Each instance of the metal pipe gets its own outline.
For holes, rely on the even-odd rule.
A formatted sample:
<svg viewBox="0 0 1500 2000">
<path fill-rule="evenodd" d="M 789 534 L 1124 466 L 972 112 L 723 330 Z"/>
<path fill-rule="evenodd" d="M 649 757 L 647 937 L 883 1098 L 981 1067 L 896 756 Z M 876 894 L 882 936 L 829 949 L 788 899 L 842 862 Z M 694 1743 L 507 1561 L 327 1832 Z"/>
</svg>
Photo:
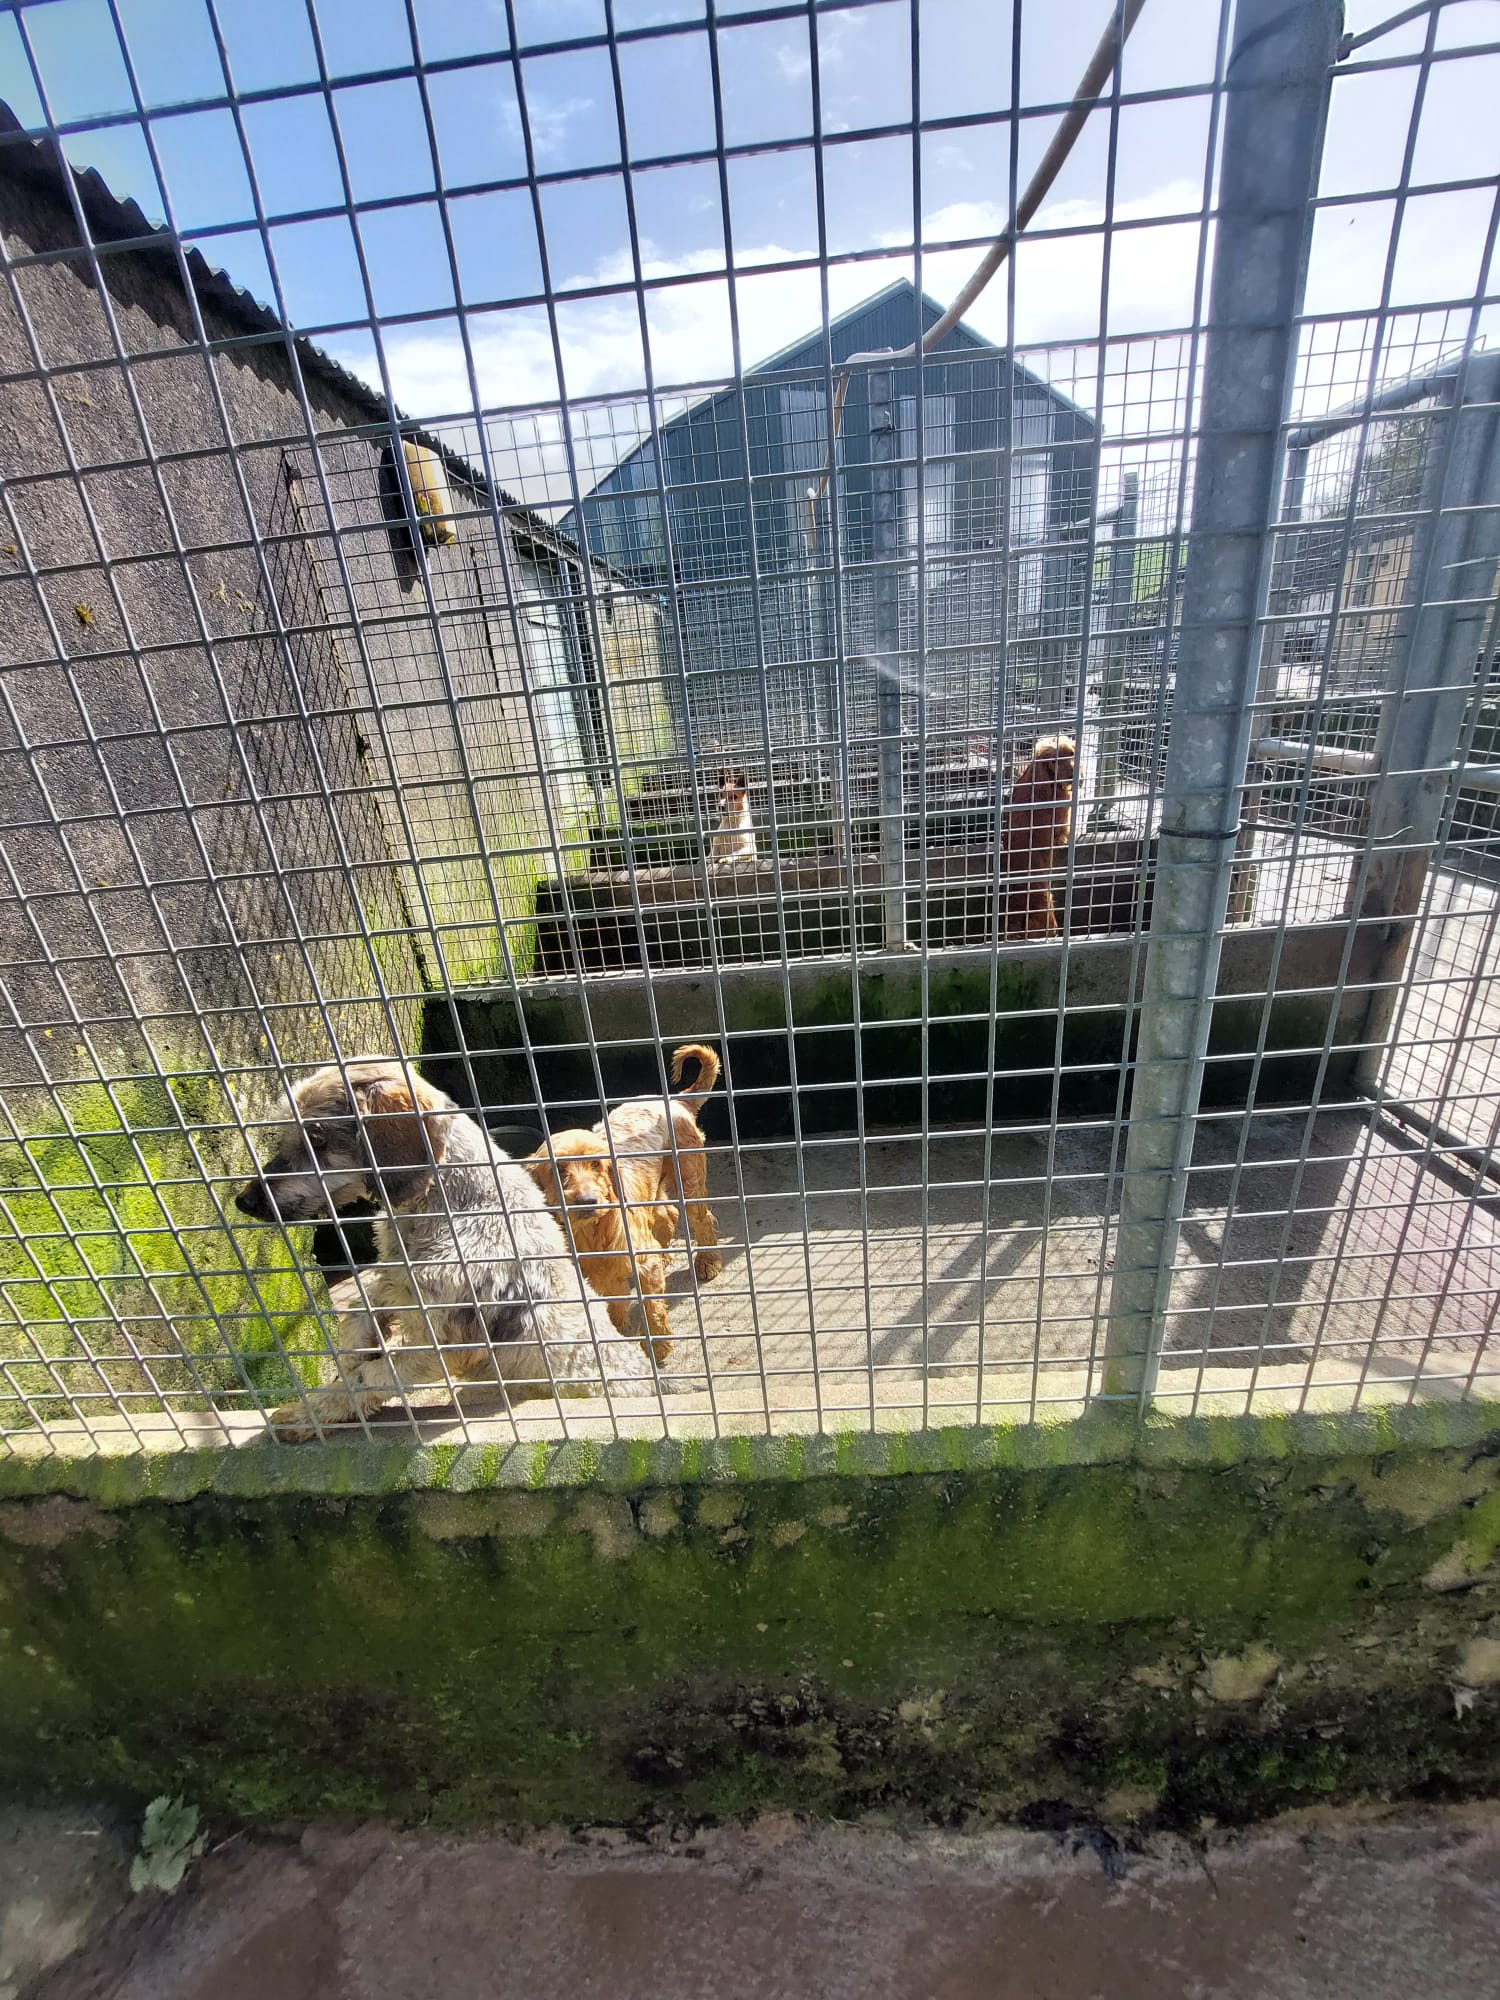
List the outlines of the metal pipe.
<svg viewBox="0 0 1500 2000">
<path fill-rule="evenodd" d="M 905 875 L 905 811 L 903 767 L 901 641 L 901 542 L 899 445 L 894 370 L 888 367 L 873 371 L 869 379 L 874 581 L 873 668 L 877 678 L 878 800 L 884 947 L 891 952 L 907 950 Z"/>
<path fill-rule="evenodd" d="M 1374 775 L 1380 770 L 1380 759 L 1375 753 L 1334 745 L 1318 745 L 1307 742 L 1266 737 L 1255 741 L 1255 756 L 1268 761 L 1309 761 L 1315 769 L 1333 774 L 1351 776 Z M 1457 780 L 1462 789 L 1487 792 L 1500 791 L 1500 766 L 1471 764 L 1456 759 L 1447 766 L 1447 775 Z"/>
<path fill-rule="evenodd" d="M 1154 1387 L 1163 1341 L 1211 1020 L 1235 846 L 1234 799 L 1246 769 L 1257 662 L 1255 617 L 1264 593 L 1266 529 L 1278 500 L 1283 425 L 1295 359 L 1294 322 L 1301 300 L 1332 63 L 1342 22 L 1338 1 L 1241 0 L 1226 79 L 1227 110 L 1197 469 L 1150 941 L 1146 963 L 1102 1379 L 1105 1396 L 1146 1399 Z"/>
<path fill-rule="evenodd" d="M 1343 431 L 1362 425 L 1372 417 L 1395 412 L 1450 390 L 1461 365 L 1462 358 L 1457 356 L 1435 368 L 1397 382 L 1372 395 L 1361 398 L 1321 418 L 1298 427 L 1288 433 L 1286 445 L 1289 452 L 1299 454 L 1316 444 Z"/>
<path fill-rule="evenodd" d="M 1306 741 L 1258 736 L 1253 743 L 1255 759 L 1267 761 L 1310 762 L 1314 769 L 1345 776 L 1371 775 L 1379 769 L 1379 760 L 1374 754 L 1339 745 L 1321 745 Z"/>
<path fill-rule="evenodd" d="M 1454 777 L 1454 760 L 1490 613 L 1495 566 L 1500 557 L 1500 413 L 1500 355 L 1471 354 L 1461 379 L 1457 408 L 1438 421 L 1454 427 L 1448 452 L 1438 431 L 1429 445 L 1429 465 L 1443 468 L 1428 504 L 1437 510 L 1425 540 L 1425 560 L 1414 563 L 1408 582 L 1408 606 L 1400 623 L 1407 650 L 1396 698 L 1387 700 L 1377 750 L 1381 771 L 1372 799 L 1367 837 L 1372 850 L 1356 899 L 1351 885 L 1351 917 L 1386 926 L 1362 1037 L 1357 1076 L 1361 1088 L 1376 1094 L 1413 931 L 1444 806 Z M 1445 586 L 1457 570 L 1463 572 L 1463 595 L 1455 601 Z M 1463 782 L 1483 787 L 1483 769 Z"/>
<path fill-rule="evenodd" d="M 1100 642 L 1103 653 L 1099 712 L 1099 746 L 1094 805 L 1090 817 L 1090 831 L 1097 834 L 1119 826 L 1115 804 L 1119 785 L 1120 757 L 1128 666 L 1133 654 L 1132 621 L 1138 557 L 1139 474 L 1127 471 L 1122 477 L 1122 497 L 1112 516 L 1113 532 L 1108 554 L 1108 630 Z M 1166 673 L 1165 644 L 1163 639 L 1162 674 Z"/>
</svg>

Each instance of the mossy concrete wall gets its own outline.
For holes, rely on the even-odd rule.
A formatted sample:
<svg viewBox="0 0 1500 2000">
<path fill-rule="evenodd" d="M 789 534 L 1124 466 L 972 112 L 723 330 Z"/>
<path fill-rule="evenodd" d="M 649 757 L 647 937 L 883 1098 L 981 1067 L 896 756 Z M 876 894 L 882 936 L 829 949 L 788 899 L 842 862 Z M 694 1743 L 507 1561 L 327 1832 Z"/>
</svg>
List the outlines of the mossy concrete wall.
<svg viewBox="0 0 1500 2000">
<path fill-rule="evenodd" d="M 1137 1425 L 1105 1413 L 1066 1426 L 865 1437 L 450 1449 L 374 1445 L 92 1460 L 10 1459 L 0 1470 L 0 1784 L 172 1792 L 251 1817 L 369 1813 L 525 1822 L 732 1815 L 767 1806 L 844 1816 L 875 1808 L 949 1821 L 982 1814 L 1049 1826 L 1081 1814 L 1170 1826 L 1246 1818 L 1314 1797 L 1452 1796 L 1500 1790 L 1500 1407 L 1476 1405 L 1344 1419 L 1285 1418 Z"/>
<path fill-rule="evenodd" d="M 422 1042 L 426 1074 L 464 1099 L 473 1076 L 487 1106 L 535 1116 L 534 1060 L 544 1102 L 572 1123 L 571 1109 L 596 1106 L 595 1049 L 609 1098 L 660 1089 L 659 1047 L 703 1039 L 722 1050 L 736 1138 L 785 1137 L 793 1132 L 793 1089 L 802 1133 L 848 1133 L 864 1126 L 915 1129 L 923 1118 L 972 1122 L 994 1078 L 996 1117 L 1047 1118 L 1056 1092 L 1062 1115 L 1113 1115 L 1143 961 L 1131 940 L 1103 938 L 1079 942 L 863 958 L 856 970 L 836 961 L 725 967 L 718 974 L 667 972 L 593 979 L 529 981 L 519 990 L 467 990 L 431 999 Z M 1346 926 L 1315 925 L 1278 935 L 1264 928 L 1232 928 L 1225 940 L 1203 1097 L 1210 1104 L 1244 1104 L 1261 1035 L 1266 1043 L 1255 1092 L 1259 1102 L 1306 1099 L 1321 1073 L 1325 1103 L 1345 1086 L 1362 1036 L 1374 937 L 1359 933 L 1343 980 Z M 706 1129 L 723 1115 L 711 1099 Z"/>
</svg>

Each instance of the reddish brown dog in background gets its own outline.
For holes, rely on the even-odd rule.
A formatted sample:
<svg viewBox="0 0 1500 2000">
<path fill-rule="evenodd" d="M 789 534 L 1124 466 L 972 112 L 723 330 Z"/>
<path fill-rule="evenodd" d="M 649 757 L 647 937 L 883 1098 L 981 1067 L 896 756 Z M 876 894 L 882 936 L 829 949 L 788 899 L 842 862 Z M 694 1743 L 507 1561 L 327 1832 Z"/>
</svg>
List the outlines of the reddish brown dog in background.
<svg viewBox="0 0 1500 2000">
<path fill-rule="evenodd" d="M 693 1090 L 667 1098 L 640 1098 L 620 1104 L 597 1126 L 554 1134 L 549 1143 L 556 1167 L 543 1146 L 524 1163 L 553 1209 L 564 1210 L 585 1280 L 607 1302 L 610 1318 L 620 1333 L 634 1332 L 635 1300 L 639 1296 L 652 1352 L 659 1365 L 668 1357 L 672 1336 L 666 1308 L 667 1250 L 677 1232 L 680 1203 L 686 1211 L 688 1236 L 698 1247 L 693 1266 L 700 1281 L 715 1279 L 722 1270 L 715 1220 L 707 1204 L 705 1140 L 697 1118 L 721 1071 L 715 1051 L 703 1045 L 682 1045 L 673 1054 L 670 1081 L 677 1087 L 688 1058 L 698 1064 Z"/>
<path fill-rule="evenodd" d="M 1077 745 L 1069 736 L 1055 735 L 1039 738 L 1018 775 L 1001 818 L 1001 936 L 1008 938 L 1050 937 L 1058 934 L 1057 913 L 1049 880 L 1070 840 Z"/>
</svg>

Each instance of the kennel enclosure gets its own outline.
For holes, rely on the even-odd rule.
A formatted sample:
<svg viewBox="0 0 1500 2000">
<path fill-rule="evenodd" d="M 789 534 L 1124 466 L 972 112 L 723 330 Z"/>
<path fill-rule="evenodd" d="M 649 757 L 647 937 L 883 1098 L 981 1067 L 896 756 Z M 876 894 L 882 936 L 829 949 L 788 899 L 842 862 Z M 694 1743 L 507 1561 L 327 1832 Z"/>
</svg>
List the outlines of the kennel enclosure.
<svg viewBox="0 0 1500 2000">
<path fill-rule="evenodd" d="M 1458 105 L 1496 52 L 1447 10 L 1348 48 L 1330 6 L 1209 8 L 1175 53 L 1141 29 L 1116 54 L 1075 168 L 974 311 L 927 352 L 921 339 L 1008 216 L 929 196 L 993 167 L 1010 211 L 1066 102 L 1027 67 L 1033 11 L 1018 9 L 967 101 L 945 79 L 929 5 L 601 8 L 567 35 L 522 6 L 460 33 L 423 7 L 384 10 L 373 57 L 332 8 L 306 8 L 275 49 L 214 0 L 176 71 L 129 8 L 88 0 L 92 30 L 119 59 L 104 95 L 74 72 L 54 9 L 25 4 L 6 23 L 0 159 L 5 795 L 0 1042 L 0 1429 L 17 1452 L 246 1436 L 331 1359 L 325 1275 L 368 1247 L 243 1226 L 231 1205 L 275 1096 L 310 1064 L 399 1051 L 497 1130 L 589 1124 L 622 1095 L 659 1089 L 678 1041 L 712 1041 L 726 1076 L 705 1117 L 729 1269 L 710 1287 L 678 1270 L 671 1311 L 701 1388 L 632 1402 L 393 1404 L 379 1427 L 465 1437 L 859 1429 L 1039 1416 L 1101 1400 L 1175 1408 L 1317 1407 L 1476 1394 L 1493 1384 L 1495 584 L 1500 486 L 1492 316 L 1493 168 L 1464 153 Z M 1073 837 L 1049 877 L 1058 933 L 1006 938 L 1002 823 L 1019 761 L 1053 733 L 1078 743 Z M 748 776 L 757 855 L 716 867 L 712 843 L 724 770 Z M 763 69 L 783 78 L 779 131 L 744 93 Z M 1414 257 L 1444 214 L 1455 251 L 1437 279 Z M 587 373 L 598 344 L 640 360 L 620 381 Z M 1335 233 L 1385 234 L 1354 274 Z M 1170 180 L 1149 152 L 1153 132 L 1177 135 Z"/>
</svg>

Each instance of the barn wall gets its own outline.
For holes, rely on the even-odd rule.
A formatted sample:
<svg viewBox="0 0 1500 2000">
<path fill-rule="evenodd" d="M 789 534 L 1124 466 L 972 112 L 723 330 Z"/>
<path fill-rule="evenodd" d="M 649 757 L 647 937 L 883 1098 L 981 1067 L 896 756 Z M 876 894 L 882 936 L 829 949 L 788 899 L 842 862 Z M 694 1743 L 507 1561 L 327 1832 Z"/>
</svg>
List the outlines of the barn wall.
<svg viewBox="0 0 1500 2000">
<path fill-rule="evenodd" d="M 92 1021 L 97 1053 L 213 1067 L 322 1054 L 330 1032 L 378 1047 L 409 1025 L 412 999 L 384 1007 L 380 986 L 414 997 L 423 983 L 390 869 L 391 832 L 370 781 L 372 750 L 359 725 L 360 688 L 339 645 L 294 629 L 318 612 L 303 545 L 292 538 L 255 560 L 254 537 L 287 529 L 286 441 L 306 432 L 284 347 L 181 355 L 195 331 L 179 278 L 161 258 L 106 253 L 107 309 L 79 258 L 22 266 L 0 299 L 0 369 L 20 376 L 42 365 L 52 380 L 10 380 L 0 401 L 0 470 L 6 479 L 10 549 L 0 574 L 0 655 L 6 668 L 5 785 L 20 829 L 6 837 L 13 873 L 0 892 L 0 940 L 19 1020 L 38 1030 L 78 1014 Z M 0 178 L 0 219 L 11 254 L 58 249 L 78 239 L 61 191 Z M 308 397 L 318 431 L 336 433 L 365 414 L 313 379 Z M 39 1053 L 13 1030 L 0 1036 L 0 1072 L 12 1083 L 38 1079 Z M 235 331 L 209 312 L 210 339 Z"/>
<path fill-rule="evenodd" d="M 24 259 L 0 285 L 0 472 L 7 516 L 0 542 L 0 795 L 6 803 L 0 897 L 0 1361 L 42 1417 L 64 1413 L 59 1380 L 93 1412 L 103 1381 L 86 1357 L 105 1355 L 132 1408 L 154 1407 L 161 1389 L 235 1403 L 285 1393 L 299 1367 L 285 1351 L 315 1347 L 317 1296 L 270 1232 L 243 1229 L 228 1202 L 286 1066 L 419 1047 L 422 1002 L 436 982 L 529 970 L 535 884 L 558 836 L 586 839 L 591 772 L 554 773 L 555 746 L 536 732 L 536 667 L 519 574 L 542 530 L 509 518 L 502 552 L 488 495 L 456 479 L 457 540 L 418 559 L 388 462 L 389 428 L 379 401 L 198 266 L 201 332 L 171 248 L 110 249 L 146 227 L 90 176 L 78 181 L 106 287 L 98 290 L 60 177 L 29 143 L 0 155 L 0 225 L 8 257 Z M 645 605 L 605 666 L 638 679 L 659 626 Z M 553 537 L 533 597 L 565 586 Z"/>
<path fill-rule="evenodd" d="M 591 542 L 640 576 L 665 580 L 668 554 L 683 633 L 691 732 L 700 758 L 730 753 L 752 761 L 769 746 L 831 764 L 841 725 L 857 742 L 875 731 L 875 681 L 863 657 L 874 648 L 868 380 L 852 377 L 840 437 L 838 555 L 845 574 L 837 605 L 829 501 L 820 501 L 811 535 L 806 494 L 827 458 L 822 334 L 753 371 L 743 387 L 705 400 L 661 429 L 668 521 L 663 532 L 655 444 L 648 441 L 602 480 L 583 506 Z M 1019 727 L 1068 714 L 1075 704 L 1087 578 L 1080 554 L 1060 543 L 1093 506 L 1092 422 L 1087 415 L 1002 354 L 955 328 L 923 366 L 931 510 L 945 451 L 953 456 L 950 545 L 930 553 L 920 608 L 913 571 L 901 605 L 901 646 L 922 652 L 929 743 L 993 732 L 1000 706 L 999 680 L 1009 638 L 1006 712 Z M 832 358 L 910 344 L 916 301 L 907 291 L 877 301 L 832 329 Z M 1033 520 L 1016 518 L 1012 469 L 1036 464 L 1040 505 Z M 915 398 L 918 372 L 910 365 L 895 370 L 897 398 Z M 1013 547 L 1036 542 L 1036 552 L 1005 557 L 1007 535 Z M 805 392 L 819 407 L 799 411 L 791 401 Z M 915 453 L 915 435 L 899 442 L 903 457 Z M 924 325 L 939 309 L 923 301 Z"/>
</svg>

